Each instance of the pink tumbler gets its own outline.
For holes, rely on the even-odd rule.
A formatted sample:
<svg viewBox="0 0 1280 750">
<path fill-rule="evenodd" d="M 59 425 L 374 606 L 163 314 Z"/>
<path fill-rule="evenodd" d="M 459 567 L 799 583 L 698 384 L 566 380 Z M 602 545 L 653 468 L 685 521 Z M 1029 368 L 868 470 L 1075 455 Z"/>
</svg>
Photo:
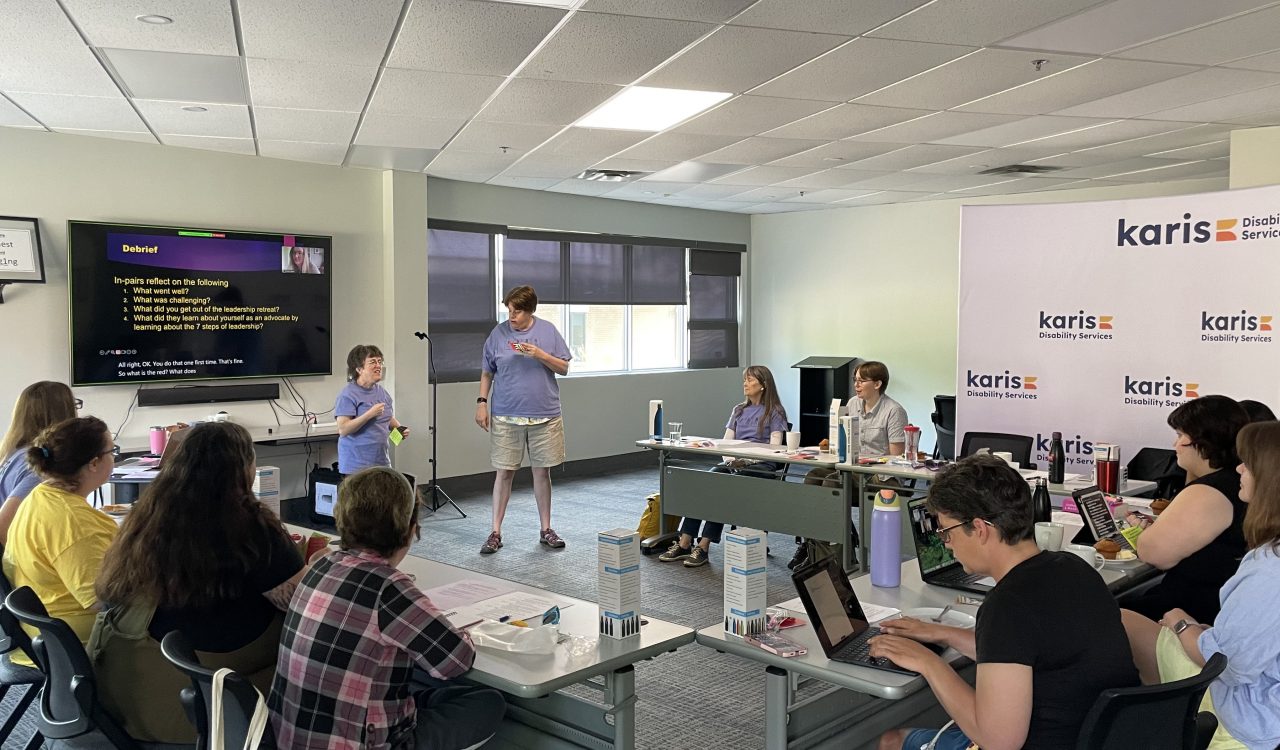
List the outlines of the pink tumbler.
<svg viewBox="0 0 1280 750">
<path fill-rule="evenodd" d="M 919 450 L 920 432 L 920 428 L 909 424 L 904 427 L 905 437 L 905 454 L 908 460 L 915 461 Z"/>
<path fill-rule="evenodd" d="M 168 433 L 165 427 L 161 426 L 152 426 L 150 429 L 150 451 L 152 455 L 161 456 L 167 443 Z"/>
</svg>

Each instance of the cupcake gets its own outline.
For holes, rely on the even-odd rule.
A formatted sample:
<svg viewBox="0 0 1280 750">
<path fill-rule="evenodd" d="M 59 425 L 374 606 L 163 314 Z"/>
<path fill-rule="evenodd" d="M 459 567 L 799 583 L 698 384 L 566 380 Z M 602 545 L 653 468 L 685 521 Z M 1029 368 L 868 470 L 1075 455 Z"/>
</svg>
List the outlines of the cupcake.
<svg viewBox="0 0 1280 750">
<path fill-rule="evenodd" d="M 1120 544 L 1108 539 L 1103 539 L 1094 544 L 1094 549 L 1098 552 L 1106 559 L 1111 560 L 1115 560 L 1121 549 Z"/>
</svg>

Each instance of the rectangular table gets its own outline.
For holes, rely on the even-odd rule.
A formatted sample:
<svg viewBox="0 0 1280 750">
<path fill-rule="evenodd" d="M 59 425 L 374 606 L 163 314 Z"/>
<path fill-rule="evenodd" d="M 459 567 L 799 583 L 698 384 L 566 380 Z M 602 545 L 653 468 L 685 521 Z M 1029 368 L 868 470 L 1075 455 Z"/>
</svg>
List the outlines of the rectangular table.
<svg viewBox="0 0 1280 750">
<path fill-rule="evenodd" d="M 600 637 L 590 652 L 572 658 L 563 642 L 552 655 L 510 654 L 486 648 L 477 649 L 476 661 L 465 679 L 503 691 L 508 701 L 507 718 L 498 736 L 516 747 L 614 748 L 628 750 L 635 748 L 635 663 L 676 649 L 695 640 L 693 629 L 649 617 L 640 634 L 624 639 Z M 529 592 L 574 603 L 561 611 L 560 632 L 595 638 L 598 631 L 598 609 L 594 603 L 415 556 L 407 556 L 398 567 L 415 577 L 418 587 L 426 589 L 465 579 L 480 580 L 512 590 Z M 578 684 L 601 694 L 600 700 L 589 700 L 560 691 Z M 289 525 L 289 531 L 309 535 L 310 529 Z"/>
<path fill-rule="evenodd" d="M 777 446 L 756 444 L 742 446 L 701 448 L 652 440 L 636 441 L 637 446 L 659 452 L 660 504 L 662 513 L 722 522 L 844 544 L 844 568 L 849 571 L 855 567 L 850 541 L 853 527 L 849 509 L 854 485 L 847 473 L 838 471 L 839 487 L 802 483 L 804 473 L 813 468 L 835 469 L 836 456 L 824 455 L 817 458 L 802 458 L 791 455 Z M 710 471 L 706 465 L 687 465 L 693 459 L 718 459 L 722 456 L 776 462 L 786 465 L 788 471 L 779 482 L 765 478 Z M 642 548 L 652 551 L 674 538 L 670 533 L 642 540 Z"/>
</svg>

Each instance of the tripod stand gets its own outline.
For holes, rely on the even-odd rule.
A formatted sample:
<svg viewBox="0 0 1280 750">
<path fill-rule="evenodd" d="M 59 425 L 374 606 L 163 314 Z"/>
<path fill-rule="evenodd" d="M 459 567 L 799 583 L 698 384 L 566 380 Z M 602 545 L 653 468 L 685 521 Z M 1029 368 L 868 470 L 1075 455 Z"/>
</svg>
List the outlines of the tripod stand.
<svg viewBox="0 0 1280 750">
<path fill-rule="evenodd" d="M 430 424 L 428 429 L 432 442 L 430 463 L 431 469 L 431 479 L 427 487 L 430 499 L 428 509 L 432 514 L 444 507 L 446 503 L 454 508 L 463 519 L 468 516 L 445 491 L 439 487 L 437 479 L 437 451 L 438 439 L 437 428 L 438 380 L 434 363 L 434 346 L 428 334 L 419 331 L 414 333 L 416 337 L 427 342 L 428 346 L 428 356 L 431 409 Z"/>
</svg>

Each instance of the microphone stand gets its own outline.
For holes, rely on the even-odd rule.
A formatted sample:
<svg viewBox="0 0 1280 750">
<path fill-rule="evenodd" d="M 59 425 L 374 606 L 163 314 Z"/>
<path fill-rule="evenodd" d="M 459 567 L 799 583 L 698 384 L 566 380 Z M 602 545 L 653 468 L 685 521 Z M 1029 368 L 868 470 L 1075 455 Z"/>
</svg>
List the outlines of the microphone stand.
<svg viewBox="0 0 1280 750">
<path fill-rule="evenodd" d="M 428 343 L 429 378 L 431 405 L 430 423 L 428 429 L 432 444 L 429 462 L 431 467 L 431 478 L 428 487 L 430 498 L 429 512 L 434 513 L 443 508 L 446 503 L 454 508 L 462 518 L 468 517 L 450 496 L 438 485 L 437 476 L 437 447 L 438 443 L 437 432 L 437 399 L 438 380 L 433 356 L 434 346 L 428 334 L 419 331 L 414 333 L 415 337 Z"/>
</svg>

